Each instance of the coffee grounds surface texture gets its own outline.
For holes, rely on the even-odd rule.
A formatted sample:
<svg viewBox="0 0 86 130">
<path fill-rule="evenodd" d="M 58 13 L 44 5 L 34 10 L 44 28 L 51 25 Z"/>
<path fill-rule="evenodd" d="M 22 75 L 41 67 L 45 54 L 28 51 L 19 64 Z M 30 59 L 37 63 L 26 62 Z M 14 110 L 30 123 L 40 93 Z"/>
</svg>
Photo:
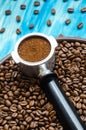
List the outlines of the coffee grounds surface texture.
<svg viewBox="0 0 86 130">
<path fill-rule="evenodd" d="M 33 36 L 35 37 L 26 38 L 28 39 L 23 40 L 19 46 L 18 51 L 20 57 L 24 60 L 30 62 L 36 62 L 40 61 L 44 59 L 49 55 L 51 48 L 49 41 L 44 38 L 40 37 L 39 37 Z"/>
</svg>

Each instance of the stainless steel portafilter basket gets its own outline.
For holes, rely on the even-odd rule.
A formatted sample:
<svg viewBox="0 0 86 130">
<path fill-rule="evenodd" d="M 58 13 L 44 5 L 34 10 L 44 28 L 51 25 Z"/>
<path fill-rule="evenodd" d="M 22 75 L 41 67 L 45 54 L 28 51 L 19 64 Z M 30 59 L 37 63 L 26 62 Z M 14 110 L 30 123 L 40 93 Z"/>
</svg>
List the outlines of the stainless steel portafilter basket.
<svg viewBox="0 0 86 130">
<path fill-rule="evenodd" d="M 14 51 L 12 52 L 12 56 L 16 63 L 19 63 L 22 70 L 25 75 L 32 77 L 35 77 L 33 76 L 38 77 L 44 75 L 46 74 L 44 73 L 47 73 L 53 70 L 55 61 L 55 57 L 54 56 L 55 49 L 57 45 L 57 43 L 55 39 L 51 36 L 47 36 L 43 34 L 37 33 L 31 33 L 33 34 L 28 34 L 23 37 L 16 43 Z M 44 59 L 40 61 L 36 62 L 29 62 L 28 60 L 28 62 L 24 60 L 19 56 L 18 52 L 18 48 L 22 41 L 28 38 L 28 39 L 32 37 L 34 37 L 34 36 L 42 38 L 45 38 L 50 44 L 51 49 L 49 55 Z"/>
<path fill-rule="evenodd" d="M 23 73 L 28 76 L 38 77 L 40 82 L 40 85 L 45 92 L 49 100 L 53 105 L 57 113 L 59 118 L 63 125 L 65 130 L 86 130 L 86 128 L 85 126 L 79 117 L 76 111 L 69 101 L 61 87 L 58 82 L 58 80 L 57 75 L 52 72 L 53 68 L 54 68 L 55 60 L 54 54 L 55 52 L 55 48 L 56 48 L 58 44 L 55 39 L 55 38 L 51 36 L 47 36 L 41 33 L 31 33 L 26 35 L 19 40 L 18 41 L 15 46 L 14 51 L 12 53 L 12 57 L 17 64 L 19 64 Z M 18 48 L 22 41 L 28 38 L 28 39 L 35 36 L 46 39 L 49 43 L 51 48 L 49 55 L 44 59 L 40 61 L 36 62 L 28 62 L 24 60 L 19 56 L 18 52 Z"/>
</svg>

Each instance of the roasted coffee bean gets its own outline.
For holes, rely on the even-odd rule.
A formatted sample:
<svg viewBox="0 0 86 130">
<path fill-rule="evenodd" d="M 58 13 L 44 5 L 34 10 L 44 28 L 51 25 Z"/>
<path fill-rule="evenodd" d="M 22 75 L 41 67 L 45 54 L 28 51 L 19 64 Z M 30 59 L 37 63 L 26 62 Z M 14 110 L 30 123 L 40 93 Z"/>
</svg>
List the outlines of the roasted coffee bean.
<svg viewBox="0 0 86 130">
<path fill-rule="evenodd" d="M 34 28 L 34 24 L 30 24 L 29 26 L 29 30 L 30 29 Z"/>
<path fill-rule="evenodd" d="M 32 121 L 30 125 L 30 128 L 33 129 L 37 127 L 38 126 L 36 121 Z"/>
<path fill-rule="evenodd" d="M 4 33 L 5 32 L 5 28 L 1 28 L 0 31 L 0 33 Z"/>
<path fill-rule="evenodd" d="M 9 111 L 9 108 L 5 106 L 1 109 L 4 111 Z"/>
<path fill-rule="evenodd" d="M 10 120 L 9 122 L 8 120 L 8 123 L 10 127 L 15 126 L 17 125 L 16 121 L 14 121 Z"/>
<path fill-rule="evenodd" d="M 34 6 L 40 6 L 40 2 L 39 1 L 35 1 L 34 4 Z"/>
<path fill-rule="evenodd" d="M 2 123 L 2 125 L 5 125 L 7 122 L 8 121 L 4 119 Z"/>
<path fill-rule="evenodd" d="M 86 7 L 82 8 L 81 7 L 81 12 L 84 13 L 86 12 Z"/>
<path fill-rule="evenodd" d="M 13 92 L 11 91 L 10 91 L 6 94 L 9 94 L 7 95 L 12 97 L 13 96 Z"/>
<path fill-rule="evenodd" d="M 6 100 L 5 103 L 7 107 L 10 107 L 11 106 L 11 102 L 8 100 Z"/>
<path fill-rule="evenodd" d="M 18 114 L 17 117 L 17 119 L 21 120 L 23 118 L 22 114 Z"/>
<path fill-rule="evenodd" d="M 34 10 L 34 14 L 39 14 L 39 10 Z"/>
<path fill-rule="evenodd" d="M 16 21 L 19 22 L 21 21 L 21 16 L 17 15 L 16 17 Z"/>
<path fill-rule="evenodd" d="M 17 111 L 17 107 L 16 104 L 12 104 L 10 107 L 10 111 L 15 112 Z"/>
<path fill-rule="evenodd" d="M 4 125 L 4 130 L 9 130 L 9 125 L 7 124 Z"/>
<path fill-rule="evenodd" d="M 13 113 L 12 116 L 14 118 L 16 118 L 18 114 L 19 113 Z"/>
<path fill-rule="evenodd" d="M 21 101 L 19 104 L 22 106 L 26 106 L 27 105 L 27 101 Z"/>
<path fill-rule="evenodd" d="M 12 130 L 16 130 L 17 128 L 17 126 L 12 126 Z"/>
<path fill-rule="evenodd" d="M 68 7 L 67 12 L 72 13 L 74 12 L 74 9 L 73 8 L 69 8 Z"/>
<path fill-rule="evenodd" d="M 50 126 L 49 129 L 50 130 L 54 130 L 54 127 Z"/>
<path fill-rule="evenodd" d="M 83 23 L 82 22 L 78 24 L 77 27 L 79 29 L 83 28 Z"/>
<path fill-rule="evenodd" d="M 29 116 L 25 119 L 27 123 L 31 122 L 32 121 L 32 117 Z"/>
<path fill-rule="evenodd" d="M 5 15 L 10 15 L 11 14 L 11 10 L 6 10 L 5 13 Z"/>
<path fill-rule="evenodd" d="M 24 130 L 25 129 L 24 125 L 20 125 L 20 130 Z"/>
<path fill-rule="evenodd" d="M 76 105 L 77 109 L 81 109 L 81 103 L 77 103 Z"/>
<path fill-rule="evenodd" d="M 35 103 L 34 100 L 31 100 L 29 104 L 30 107 L 35 105 L 33 104 Z"/>
<path fill-rule="evenodd" d="M 16 30 L 16 34 L 19 34 L 17 35 L 21 34 L 21 31 L 18 27 Z"/>
<path fill-rule="evenodd" d="M 24 4 L 20 5 L 20 9 L 24 10 L 25 8 L 26 10 L 26 6 L 27 5 Z"/>
<path fill-rule="evenodd" d="M 52 23 L 51 20 L 47 20 L 47 25 L 50 26 L 51 26 Z"/>
<path fill-rule="evenodd" d="M 27 98 L 30 96 L 30 92 L 26 92 L 25 94 L 25 98 L 26 96 Z"/>
<path fill-rule="evenodd" d="M 4 119 L 9 120 L 13 119 L 12 118 L 11 116 L 8 116 Z"/>
<path fill-rule="evenodd" d="M 68 18 L 65 22 L 66 25 L 69 25 L 71 22 L 70 18 L 69 20 Z"/>
<path fill-rule="evenodd" d="M 55 15 L 56 14 L 56 10 L 54 8 L 51 10 L 51 14 Z"/>
<path fill-rule="evenodd" d="M 22 106 L 20 105 L 17 106 L 17 107 L 20 112 L 22 110 Z"/>
</svg>

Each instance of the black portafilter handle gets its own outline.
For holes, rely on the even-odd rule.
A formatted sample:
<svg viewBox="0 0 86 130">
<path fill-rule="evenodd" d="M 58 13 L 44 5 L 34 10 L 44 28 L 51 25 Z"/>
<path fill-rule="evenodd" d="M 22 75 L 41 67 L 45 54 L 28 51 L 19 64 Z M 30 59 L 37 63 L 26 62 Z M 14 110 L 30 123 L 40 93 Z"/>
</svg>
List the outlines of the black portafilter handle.
<svg viewBox="0 0 86 130">
<path fill-rule="evenodd" d="M 86 126 L 85 125 L 80 118 L 77 113 L 75 109 L 71 103 L 69 101 L 67 97 L 62 89 L 59 84 L 57 79 L 57 75 L 53 73 L 49 74 L 48 74 L 44 76 L 43 76 L 40 82 L 40 84 L 45 92 L 49 100 L 52 104 L 57 113 L 58 116 L 64 128 L 64 130 L 86 130 Z"/>
</svg>

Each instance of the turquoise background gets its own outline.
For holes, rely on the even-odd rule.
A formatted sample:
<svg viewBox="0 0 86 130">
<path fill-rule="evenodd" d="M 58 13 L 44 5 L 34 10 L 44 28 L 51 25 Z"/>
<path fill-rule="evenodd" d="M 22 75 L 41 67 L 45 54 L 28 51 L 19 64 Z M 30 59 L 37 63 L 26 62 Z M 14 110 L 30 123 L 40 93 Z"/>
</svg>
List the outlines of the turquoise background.
<svg viewBox="0 0 86 130">
<path fill-rule="evenodd" d="M 15 45 L 15 44 L 19 38 L 28 33 L 37 32 L 41 32 L 48 35 L 52 35 L 56 38 L 60 35 L 58 34 L 62 34 L 65 36 L 69 36 L 76 37 L 78 36 L 82 38 L 86 38 L 86 13 L 81 13 L 81 8 L 86 7 L 86 1 L 84 0 L 68 0 L 65 2 L 62 1 L 64 0 L 45 0 L 47 1 L 41 0 L 37 0 L 40 2 L 40 6 L 34 6 L 34 1 L 37 1 L 35 0 L 0 0 L 0 29 L 4 27 L 6 29 L 4 33 L 0 34 L 0 60 L 3 58 L 12 51 Z M 13 11 L 12 12 L 11 15 L 6 16 L 4 11 L 9 9 Z M 47 26 L 46 22 L 49 18 L 53 24 L 49 27 Z M 77 29 L 77 25 L 81 22 L 83 22 L 83 28 L 81 29 Z M 67 8 L 74 8 L 74 13 L 69 13 L 67 12 Z M 21 16 L 21 22 L 16 22 L 16 16 L 19 15 Z M 21 4 L 26 4 L 26 8 L 25 10 L 21 10 L 20 7 Z M 67 19 L 71 19 L 71 23 L 68 25 L 65 24 L 65 20 Z M 51 14 L 51 10 L 52 8 L 56 9 L 56 14 L 54 15 Z M 21 34 L 17 35 L 16 33 L 16 29 L 19 28 L 20 28 L 21 32 Z M 37 9 L 39 10 L 39 14 L 35 15 L 33 13 L 35 9 Z M 29 29 L 29 25 L 33 23 L 34 24 L 34 28 L 33 29 Z"/>
</svg>

